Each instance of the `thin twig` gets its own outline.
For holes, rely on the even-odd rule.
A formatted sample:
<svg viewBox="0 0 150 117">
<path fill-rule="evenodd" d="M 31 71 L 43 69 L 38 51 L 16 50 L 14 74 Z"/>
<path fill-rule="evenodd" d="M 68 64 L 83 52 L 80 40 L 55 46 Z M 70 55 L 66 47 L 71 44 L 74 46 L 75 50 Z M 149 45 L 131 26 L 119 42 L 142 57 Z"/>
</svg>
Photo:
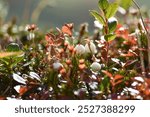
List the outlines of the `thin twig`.
<svg viewBox="0 0 150 117">
<path fill-rule="evenodd" d="M 10 88 L 10 86 L 8 86 L 5 90 L 2 95 L 5 95 Z"/>
<path fill-rule="evenodd" d="M 144 56 L 141 50 L 139 52 L 140 56 L 141 68 L 143 77 L 145 78 L 146 76 L 145 68 L 144 61 Z M 137 35 L 138 44 L 139 48 L 142 48 L 141 41 L 141 39 L 139 35 Z"/>
</svg>

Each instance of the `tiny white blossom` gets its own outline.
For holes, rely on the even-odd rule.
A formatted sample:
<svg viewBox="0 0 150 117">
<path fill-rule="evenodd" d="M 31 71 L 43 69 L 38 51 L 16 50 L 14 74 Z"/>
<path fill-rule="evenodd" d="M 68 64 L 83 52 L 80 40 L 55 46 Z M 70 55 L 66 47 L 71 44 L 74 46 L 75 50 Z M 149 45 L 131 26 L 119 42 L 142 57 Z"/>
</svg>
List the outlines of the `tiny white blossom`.
<svg viewBox="0 0 150 117">
<path fill-rule="evenodd" d="M 32 78 L 37 80 L 40 81 L 40 77 L 37 73 L 33 72 L 31 72 L 29 73 Z"/>
<path fill-rule="evenodd" d="M 53 63 L 53 69 L 57 70 L 61 68 L 62 67 L 64 66 L 58 61 L 57 61 Z"/>
<path fill-rule="evenodd" d="M 97 51 L 95 44 L 92 42 L 88 43 L 85 45 L 85 51 L 86 53 L 90 53 L 94 54 L 98 52 Z"/>
<path fill-rule="evenodd" d="M 76 53 L 79 54 L 84 54 L 85 52 L 85 47 L 83 45 L 79 44 L 75 46 Z"/>
<path fill-rule="evenodd" d="M 26 25 L 24 31 L 28 31 L 28 30 L 30 26 L 31 25 Z"/>
<path fill-rule="evenodd" d="M 100 70 L 101 69 L 101 65 L 97 62 L 93 62 L 91 65 L 91 67 L 92 71 L 96 72 Z"/>
<path fill-rule="evenodd" d="M 99 21 L 95 20 L 94 22 L 94 26 L 100 29 L 101 31 L 103 28 L 103 23 L 102 25 Z M 108 21 L 109 23 L 117 21 L 115 22 L 118 22 L 118 20 L 114 17 L 112 17 L 108 19 Z"/>
<path fill-rule="evenodd" d="M 144 82 L 144 79 L 141 77 L 135 77 L 136 80 L 142 82 Z"/>
<path fill-rule="evenodd" d="M 136 95 L 140 93 L 138 90 L 131 88 L 127 88 L 127 89 L 130 93 L 132 95 Z"/>
<path fill-rule="evenodd" d="M 99 21 L 95 20 L 94 22 L 94 26 L 100 29 L 103 29 L 103 26 Z"/>
<path fill-rule="evenodd" d="M 28 36 L 28 39 L 31 40 L 35 38 L 35 34 L 31 32 L 30 32 Z"/>
<path fill-rule="evenodd" d="M 122 14 L 125 15 L 126 14 L 126 10 L 124 8 L 120 7 L 118 7 L 118 11 Z"/>
<path fill-rule="evenodd" d="M 13 73 L 13 79 L 18 82 L 22 84 L 26 84 L 26 79 L 23 78 L 17 74 Z"/>
<path fill-rule="evenodd" d="M 112 17 L 108 19 L 108 21 L 109 23 L 114 22 L 118 22 L 118 20 L 114 17 Z"/>
</svg>

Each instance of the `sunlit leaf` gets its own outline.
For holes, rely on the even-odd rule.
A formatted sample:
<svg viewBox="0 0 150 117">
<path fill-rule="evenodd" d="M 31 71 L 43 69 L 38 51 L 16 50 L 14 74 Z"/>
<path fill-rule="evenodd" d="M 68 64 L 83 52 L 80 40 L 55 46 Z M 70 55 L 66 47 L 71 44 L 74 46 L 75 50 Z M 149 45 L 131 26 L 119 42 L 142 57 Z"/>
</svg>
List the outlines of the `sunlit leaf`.
<svg viewBox="0 0 150 117">
<path fill-rule="evenodd" d="M 14 61 L 11 65 L 11 67 L 13 67 L 23 60 L 25 58 L 23 56 L 20 56 L 12 58 L 14 59 Z"/>
<path fill-rule="evenodd" d="M 109 4 L 108 0 L 99 0 L 98 5 L 100 9 L 105 10 L 109 5 Z"/>
<path fill-rule="evenodd" d="M 109 18 L 114 16 L 117 11 L 118 7 L 118 4 L 116 3 L 112 3 L 110 4 L 109 5 L 107 9 L 106 16 L 108 18 Z"/>
<path fill-rule="evenodd" d="M 131 5 L 132 4 L 132 0 L 120 0 L 120 6 L 124 8 L 124 9 L 128 9 Z"/>
<path fill-rule="evenodd" d="M 96 11 L 94 10 L 90 10 L 91 15 L 98 21 L 102 24 L 105 25 L 105 21 L 103 17 Z"/>
<path fill-rule="evenodd" d="M 105 35 L 105 39 L 109 42 L 109 41 L 113 41 L 116 37 L 116 35 L 114 34 L 107 34 L 109 35 Z"/>
<path fill-rule="evenodd" d="M 71 36 L 72 36 L 73 27 L 73 23 L 69 23 L 71 24 L 64 24 L 66 25 L 62 26 L 62 29 L 61 29 L 63 33 L 68 35 Z"/>
<path fill-rule="evenodd" d="M 102 72 L 106 75 L 111 78 L 113 78 L 113 75 L 109 72 L 105 70 L 102 70 Z"/>
<path fill-rule="evenodd" d="M 119 74 L 116 74 L 114 77 L 115 80 L 119 80 L 124 78 L 125 77 Z"/>
<path fill-rule="evenodd" d="M 0 52 L 0 58 L 8 57 L 13 56 L 19 56 L 23 54 L 23 52 L 19 51 L 21 52 Z"/>
</svg>

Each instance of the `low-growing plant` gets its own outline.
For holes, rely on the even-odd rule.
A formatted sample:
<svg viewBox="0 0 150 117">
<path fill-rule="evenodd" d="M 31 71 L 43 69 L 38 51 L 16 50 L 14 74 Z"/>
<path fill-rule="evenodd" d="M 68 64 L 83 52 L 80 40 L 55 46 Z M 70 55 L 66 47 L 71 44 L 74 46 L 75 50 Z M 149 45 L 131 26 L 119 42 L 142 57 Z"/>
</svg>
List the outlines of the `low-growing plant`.
<svg viewBox="0 0 150 117">
<path fill-rule="evenodd" d="M 150 99 L 150 93 L 149 48 L 148 42 L 149 36 L 149 32 L 147 31 L 149 27 L 149 18 L 143 18 L 141 11 L 131 6 L 132 0 L 128 0 L 127 5 L 124 0 L 120 0 L 116 2 L 110 2 L 107 0 L 99 0 L 98 5 L 100 11 L 90 10 L 90 13 L 95 19 L 94 23 L 96 28 L 92 35 L 88 31 L 88 24 L 86 23 L 81 24 L 79 31 L 74 31 L 74 23 L 66 23 L 61 28 L 51 29 L 46 33 L 44 33 L 34 24 L 23 26 L 17 26 L 14 21 L 7 24 L 3 24 L 0 28 L 0 95 L 0 99 L 10 99 L 14 98 L 17 99 L 30 100 L 34 99 L 38 100 L 57 99 L 113 99 L 117 100 L 126 99 Z M 134 1 L 135 5 L 138 6 L 136 2 Z M 139 22 L 141 18 L 143 22 Z M 124 19 L 120 18 L 124 16 Z"/>
</svg>

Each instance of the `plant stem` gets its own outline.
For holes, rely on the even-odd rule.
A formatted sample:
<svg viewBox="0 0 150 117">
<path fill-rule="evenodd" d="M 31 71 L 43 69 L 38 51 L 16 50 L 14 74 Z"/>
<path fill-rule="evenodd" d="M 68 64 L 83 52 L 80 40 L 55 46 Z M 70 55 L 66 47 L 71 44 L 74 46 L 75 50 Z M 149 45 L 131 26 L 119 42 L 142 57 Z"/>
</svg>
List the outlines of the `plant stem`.
<svg viewBox="0 0 150 117">
<path fill-rule="evenodd" d="M 88 83 L 86 83 L 87 90 L 89 94 L 89 99 L 92 99 L 93 95 L 92 97 L 92 91 Z"/>
<path fill-rule="evenodd" d="M 144 20 L 142 16 L 142 14 L 140 8 L 140 7 L 136 1 L 134 0 L 132 0 L 134 4 L 135 4 L 139 11 L 141 20 L 144 27 L 145 32 L 146 30 L 146 35 L 148 42 L 148 67 L 150 73 L 150 35 L 146 27 L 146 23 L 145 25 Z"/>
<path fill-rule="evenodd" d="M 109 47 L 109 43 L 110 42 L 106 41 L 106 66 L 108 66 L 108 59 Z M 106 25 L 104 27 L 104 35 L 107 35 L 109 32 L 108 24 L 108 20 L 105 15 Z"/>
<path fill-rule="evenodd" d="M 145 78 L 146 76 L 145 68 L 144 61 L 144 56 L 141 50 L 139 52 L 140 56 L 141 68 L 143 77 Z M 138 45 L 140 49 L 141 47 L 141 40 L 140 36 L 137 35 L 138 39 Z"/>
</svg>

